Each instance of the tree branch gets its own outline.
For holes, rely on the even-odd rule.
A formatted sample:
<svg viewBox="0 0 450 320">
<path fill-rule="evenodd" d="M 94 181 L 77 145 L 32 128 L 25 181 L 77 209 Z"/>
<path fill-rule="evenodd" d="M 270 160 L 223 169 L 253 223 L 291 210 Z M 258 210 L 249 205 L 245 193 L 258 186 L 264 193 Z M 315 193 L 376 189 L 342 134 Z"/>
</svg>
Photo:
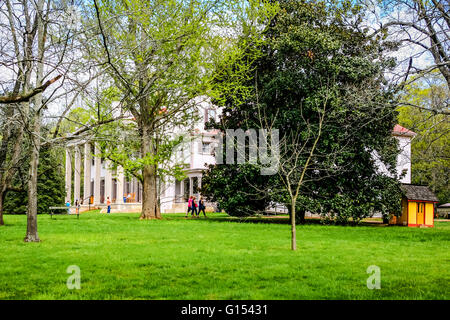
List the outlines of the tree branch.
<svg viewBox="0 0 450 320">
<path fill-rule="evenodd" d="M 58 76 L 50 80 L 49 80 L 41 86 L 34 89 L 32 91 L 22 95 L 2 96 L 0 96 L 0 104 L 10 104 L 15 103 L 26 102 L 36 95 L 43 92 L 52 84 L 61 78 L 62 75 L 58 75 Z"/>
</svg>

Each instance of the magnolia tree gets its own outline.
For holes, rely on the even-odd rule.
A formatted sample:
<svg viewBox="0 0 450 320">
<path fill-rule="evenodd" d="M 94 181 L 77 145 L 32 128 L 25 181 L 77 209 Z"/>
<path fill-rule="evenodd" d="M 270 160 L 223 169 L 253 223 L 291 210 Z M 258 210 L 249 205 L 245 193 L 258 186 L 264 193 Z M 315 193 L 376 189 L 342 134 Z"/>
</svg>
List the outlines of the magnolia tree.
<svg viewBox="0 0 450 320">
<path fill-rule="evenodd" d="M 386 215 L 399 210 L 400 191 L 395 170 L 396 159 L 398 152 L 397 143 L 392 133 L 396 120 L 394 91 L 383 76 L 396 64 L 386 56 L 384 43 L 362 31 L 359 24 L 357 7 L 337 1 L 299 2 L 280 2 L 280 12 L 269 24 L 264 34 L 267 40 L 259 49 L 262 55 L 255 63 L 248 80 L 253 86 L 252 95 L 238 99 L 233 96 L 227 96 L 221 121 L 213 126 L 224 131 L 230 128 L 278 130 L 278 140 L 273 141 L 268 133 L 267 141 L 275 145 L 279 153 L 274 174 L 262 176 L 258 167 L 264 167 L 259 158 L 255 164 L 225 164 L 211 166 L 202 180 L 202 193 L 219 202 L 224 201 L 233 215 L 247 215 L 240 210 L 252 211 L 249 205 L 254 204 L 257 211 L 264 211 L 260 204 L 285 204 L 290 213 L 291 248 L 296 251 L 297 245 L 296 223 L 303 220 L 305 211 L 321 214 L 323 218 L 338 223 L 357 222 L 375 212 L 380 212 Z M 387 174 L 379 171 L 375 162 L 375 153 L 389 170 Z M 218 81 L 229 81 L 226 77 L 219 77 Z M 353 21 L 354 25 L 347 25 L 349 20 Z M 228 157 L 230 151 L 225 148 Z"/>
</svg>

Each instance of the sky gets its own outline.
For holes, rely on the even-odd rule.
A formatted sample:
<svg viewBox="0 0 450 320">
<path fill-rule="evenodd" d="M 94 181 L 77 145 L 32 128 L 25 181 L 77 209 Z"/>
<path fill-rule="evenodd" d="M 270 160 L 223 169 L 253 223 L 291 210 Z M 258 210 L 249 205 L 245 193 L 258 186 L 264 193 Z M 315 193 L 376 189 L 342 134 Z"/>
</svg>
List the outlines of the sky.
<svg viewBox="0 0 450 320">
<path fill-rule="evenodd" d="M 433 63 L 431 54 L 423 51 L 422 47 L 410 45 L 405 45 L 397 51 L 390 54 L 390 56 L 395 57 L 399 63 L 395 73 L 403 73 L 406 69 L 409 61 L 409 57 L 414 56 L 414 65 L 420 68 L 425 68 Z M 380 22 L 385 23 L 394 17 L 397 17 L 408 21 L 415 18 L 405 8 L 399 7 L 386 7 L 383 9 L 378 6 L 376 7 L 372 6 L 372 13 L 367 15 L 365 23 L 372 28 L 377 28 Z M 3 1 L 0 5 L 0 22 L 3 26 L 0 26 L 0 44 L 7 45 L 11 40 L 7 30 L 3 25 L 7 24 L 6 9 Z M 1 64 L 2 59 L 0 57 L 0 83 L 11 82 L 15 77 L 13 70 L 8 66 Z M 78 16 L 74 7 L 69 7 L 67 11 L 68 15 L 61 17 L 68 20 L 67 24 L 71 24 L 74 17 L 76 21 Z M 57 114 L 65 102 L 61 100 L 50 105 L 49 110 L 49 114 Z M 428 39 L 424 39 L 418 32 L 410 31 L 411 37 L 428 45 Z M 394 79 L 397 75 L 391 74 L 387 76 Z M 391 32 L 392 39 L 395 39 L 393 33 Z M 3 91 L 1 85 L 0 90 Z M 5 92 L 0 92 L 1 95 Z M 57 92 L 60 93 L 62 89 Z"/>
</svg>

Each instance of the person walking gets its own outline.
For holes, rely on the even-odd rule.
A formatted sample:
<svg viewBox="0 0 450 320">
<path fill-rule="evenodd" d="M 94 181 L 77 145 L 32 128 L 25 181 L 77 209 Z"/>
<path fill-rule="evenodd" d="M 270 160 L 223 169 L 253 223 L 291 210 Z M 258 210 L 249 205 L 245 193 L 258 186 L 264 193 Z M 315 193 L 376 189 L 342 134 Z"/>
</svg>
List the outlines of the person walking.
<svg viewBox="0 0 450 320">
<path fill-rule="evenodd" d="M 205 207 L 206 209 L 204 202 L 202 195 L 199 200 L 199 206 L 198 217 L 203 210 L 204 217 L 207 218 L 205 211 Z"/>
<path fill-rule="evenodd" d="M 187 218 L 189 214 L 190 210 L 191 212 L 192 204 L 192 196 L 190 196 L 188 202 L 188 209 L 185 217 Z"/>
<path fill-rule="evenodd" d="M 197 198 L 194 196 L 193 195 L 191 208 L 192 212 L 191 214 L 194 218 L 194 216 L 198 217 L 197 206 L 198 206 L 195 200 Z"/>
<path fill-rule="evenodd" d="M 110 214 L 111 208 L 111 202 L 109 197 L 107 197 L 107 202 L 106 200 L 107 208 L 107 214 Z"/>
<path fill-rule="evenodd" d="M 67 200 L 66 204 L 67 210 L 67 214 L 70 214 L 70 208 L 71 204 L 69 200 Z"/>
</svg>

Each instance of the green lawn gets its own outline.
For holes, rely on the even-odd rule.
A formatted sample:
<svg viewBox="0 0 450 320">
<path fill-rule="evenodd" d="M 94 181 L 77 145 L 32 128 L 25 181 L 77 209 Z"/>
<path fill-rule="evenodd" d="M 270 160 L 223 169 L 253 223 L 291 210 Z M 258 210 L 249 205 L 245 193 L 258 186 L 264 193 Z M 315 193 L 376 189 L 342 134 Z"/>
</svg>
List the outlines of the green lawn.
<svg viewBox="0 0 450 320">
<path fill-rule="evenodd" d="M 53 221 L 46 215 L 38 215 L 40 243 L 23 243 L 26 226 L 26 216 L 5 216 L 6 226 L 0 228 L 0 299 L 450 299 L 450 222 L 437 222 L 435 228 L 426 229 L 399 227 L 361 226 L 355 227 L 311 225 L 298 226 L 298 251 L 290 251 L 290 229 L 286 223 L 242 223 L 227 220 L 223 214 L 216 214 L 210 219 L 185 219 L 182 214 L 166 215 L 159 221 L 138 221 L 138 214 L 110 214 L 88 213 L 81 215 L 78 221 L 75 216 L 58 216 Z M 371 264 L 381 267 L 381 290 L 369 290 L 366 285 L 367 269 Z M 78 265 L 81 270 L 81 290 L 69 290 L 65 284 L 69 274 L 65 272 L 69 265 Z"/>
</svg>

